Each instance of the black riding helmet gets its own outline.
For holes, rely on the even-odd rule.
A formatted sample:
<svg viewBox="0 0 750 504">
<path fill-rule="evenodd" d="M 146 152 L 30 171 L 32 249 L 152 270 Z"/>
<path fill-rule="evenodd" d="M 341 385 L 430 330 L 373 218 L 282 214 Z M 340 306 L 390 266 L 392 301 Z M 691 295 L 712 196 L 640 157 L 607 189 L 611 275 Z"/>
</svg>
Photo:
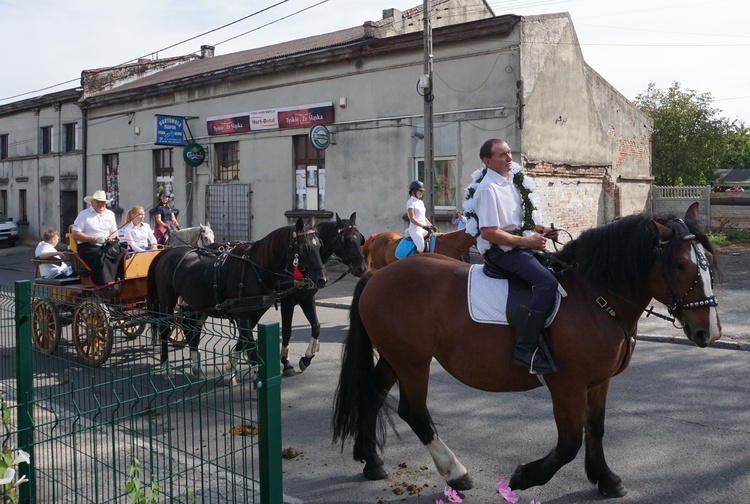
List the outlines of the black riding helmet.
<svg viewBox="0 0 750 504">
<path fill-rule="evenodd" d="M 424 190 L 425 188 L 424 184 L 420 181 L 419 180 L 415 180 L 410 183 L 409 190 L 409 194 L 412 194 L 413 191 L 418 190 Z"/>
</svg>

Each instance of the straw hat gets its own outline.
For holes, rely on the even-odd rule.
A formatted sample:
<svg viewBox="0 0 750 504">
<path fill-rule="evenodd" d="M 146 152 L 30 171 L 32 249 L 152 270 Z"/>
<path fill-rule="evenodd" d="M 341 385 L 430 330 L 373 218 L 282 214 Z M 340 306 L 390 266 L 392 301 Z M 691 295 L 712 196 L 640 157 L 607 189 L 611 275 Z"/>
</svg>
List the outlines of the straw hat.
<svg viewBox="0 0 750 504">
<path fill-rule="evenodd" d="M 100 201 L 102 202 L 109 203 L 113 201 L 112 199 L 107 199 L 105 191 L 100 190 L 96 190 L 92 196 L 88 196 L 84 197 L 84 201 L 88 204 L 90 204 L 92 200 Z"/>
</svg>

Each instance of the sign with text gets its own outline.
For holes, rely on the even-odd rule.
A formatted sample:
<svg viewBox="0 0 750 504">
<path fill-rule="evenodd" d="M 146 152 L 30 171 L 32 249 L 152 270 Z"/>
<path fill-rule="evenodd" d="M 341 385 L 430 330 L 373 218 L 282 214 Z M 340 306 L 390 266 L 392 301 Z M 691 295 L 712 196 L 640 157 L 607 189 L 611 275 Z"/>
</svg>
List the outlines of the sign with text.
<svg viewBox="0 0 750 504">
<path fill-rule="evenodd" d="M 278 116 L 279 128 L 286 128 L 309 127 L 318 124 L 332 124 L 334 121 L 334 110 L 332 102 L 282 108 L 278 109 Z"/>
<path fill-rule="evenodd" d="M 155 145 L 183 146 L 185 140 L 184 131 L 184 118 L 179 116 L 156 115 L 156 130 Z"/>
<path fill-rule="evenodd" d="M 250 118 L 248 113 L 243 113 L 230 116 L 225 116 L 207 117 L 207 131 L 210 136 L 231 134 L 236 133 L 246 132 L 250 131 Z"/>
<path fill-rule="evenodd" d="M 334 109 L 332 101 L 313 104 L 293 106 L 252 111 L 223 116 L 207 117 L 207 131 L 210 136 L 285 128 L 304 128 L 313 126 L 317 124 L 334 124 Z"/>
</svg>

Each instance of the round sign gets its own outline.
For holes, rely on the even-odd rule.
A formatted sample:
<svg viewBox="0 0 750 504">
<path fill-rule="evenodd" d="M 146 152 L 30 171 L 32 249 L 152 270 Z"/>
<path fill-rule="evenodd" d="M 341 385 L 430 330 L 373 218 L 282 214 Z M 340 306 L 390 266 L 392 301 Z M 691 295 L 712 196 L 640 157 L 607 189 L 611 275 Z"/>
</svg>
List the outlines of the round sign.
<svg viewBox="0 0 750 504">
<path fill-rule="evenodd" d="M 310 129 L 309 137 L 313 147 L 318 150 L 324 150 L 330 145 L 331 141 L 331 136 L 329 130 L 323 125 L 315 125 Z"/>
<path fill-rule="evenodd" d="M 197 167 L 203 163 L 205 159 L 205 150 L 200 144 L 196 143 L 189 143 L 184 147 L 183 152 L 183 158 L 186 164 L 193 167 Z"/>
</svg>

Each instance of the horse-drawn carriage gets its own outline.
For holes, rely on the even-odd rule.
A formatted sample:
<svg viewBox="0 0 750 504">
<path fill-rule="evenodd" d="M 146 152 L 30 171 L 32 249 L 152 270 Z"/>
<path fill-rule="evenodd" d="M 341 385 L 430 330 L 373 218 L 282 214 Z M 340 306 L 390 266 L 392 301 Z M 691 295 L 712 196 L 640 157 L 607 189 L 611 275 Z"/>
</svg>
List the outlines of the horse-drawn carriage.
<svg viewBox="0 0 750 504">
<path fill-rule="evenodd" d="M 89 268 L 76 254 L 76 242 L 68 232 L 68 252 L 66 256 L 77 276 L 49 280 L 40 278 L 38 272 L 38 266 L 50 260 L 32 259 L 37 265 L 37 274 L 33 284 L 32 319 L 32 338 L 38 350 L 48 355 L 55 352 L 61 340 L 63 329 L 67 324 L 72 326 L 72 338 L 79 356 L 88 365 L 101 366 L 111 354 L 115 334 L 118 330 L 126 339 L 133 339 L 143 333 L 146 326 L 142 316 L 146 305 L 147 274 L 151 262 L 161 251 L 130 252 L 123 259 L 124 273 L 123 278 L 105 286 L 97 286 L 91 281 Z"/>
</svg>

